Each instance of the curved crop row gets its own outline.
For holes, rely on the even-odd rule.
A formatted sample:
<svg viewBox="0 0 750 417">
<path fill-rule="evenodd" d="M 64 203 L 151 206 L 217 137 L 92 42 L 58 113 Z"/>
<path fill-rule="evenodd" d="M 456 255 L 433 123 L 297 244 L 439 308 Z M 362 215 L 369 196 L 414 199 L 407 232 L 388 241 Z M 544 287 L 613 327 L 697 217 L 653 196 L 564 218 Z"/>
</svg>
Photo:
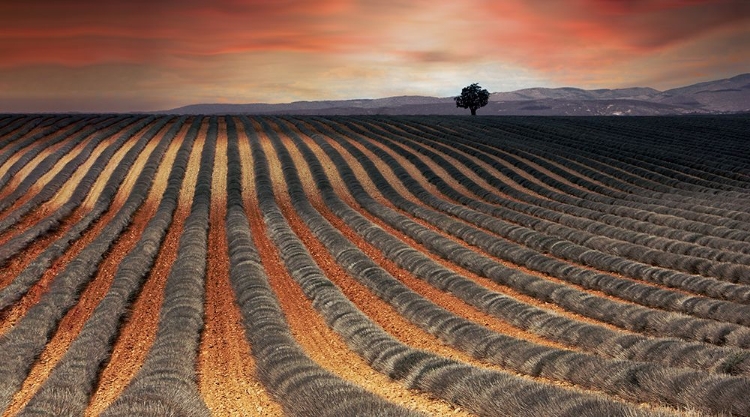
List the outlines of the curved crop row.
<svg viewBox="0 0 750 417">
<path fill-rule="evenodd" d="M 78 296 L 83 288 L 89 283 L 110 246 L 128 225 L 135 211 L 139 208 L 152 184 L 155 170 L 144 170 L 139 177 L 132 193 L 110 222 L 104 228 L 91 244 L 84 248 L 55 278 L 41 298 L 8 332 L 0 336 L 0 363 L 4 364 L 0 370 L 0 409 L 6 409 L 12 395 L 17 391 L 37 356 L 39 355 L 65 313 L 76 304 Z M 158 160 L 153 162 L 158 165 Z"/>
<path fill-rule="evenodd" d="M 702 227 L 702 233 L 711 232 L 710 225 L 724 226 L 737 224 L 732 218 L 744 214 L 734 211 L 707 207 L 699 205 L 700 200 L 694 198 L 684 202 L 670 201 L 671 195 L 638 192 L 637 188 L 624 192 L 600 186 L 591 181 L 608 179 L 615 182 L 615 177 L 605 177 L 583 165 L 564 159 L 559 155 L 567 155 L 564 148 L 551 152 L 551 146 L 531 146 L 520 138 L 513 140 L 504 136 L 502 142 L 493 139 L 492 134 L 480 134 L 471 129 L 471 138 L 452 134 L 443 140 L 485 162 L 525 187 L 549 199 L 602 212 L 638 220 L 644 223 L 623 223 L 630 229 L 649 232 L 670 237 L 679 230 L 683 233 L 674 237 L 682 240 L 695 239 L 715 241 L 719 249 L 727 250 L 726 244 L 738 243 L 717 237 L 697 234 L 698 229 Z M 520 176 L 515 172 L 504 167 L 499 161 L 505 161 L 531 175 L 546 186 L 541 186 Z M 525 162 L 520 157 L 532 162 L 575 185 L 571 186 L 548 176 Z M 509 141 L 512 146 L 499 146 Z M 750 219 L 739 217 L 744 222 Z M 746 242 L 742 247 L 748 250 Z M 549 161 L 556 161 L 557 165 Z"/>
<path fill-rule="evenodd" d="M 8 133 L 14 132 L 13 134 L 8 136 L 0 141 L 0 148 L 4 147 L 8 144 L 13 142 L 21 138 L 45 122 L 45 119 L 51 119 L 48 117 L 29 117 L 16 120 L 16 122 L 11 124 L 6 131 Z"/>
<path fill-rule="evenodd" d="M 617 333 L 607 328 L 573 321 L 521 303 L 501 294 L 491 292 L 472 282 L 439 266 L 406 245 L 389 239 L 394 248 L 389 257 L 437 287 L 448 291 L 489 314 L 496 315 L 522 328 L 534 331 L 545 337 L 612 357 L 624 357 L 657 362 L 670 366 L 717 370 L 724 372 L 747 374 L 750 369 L 750 354 L 743 350 L 722 348 L 672 339 L 649 339 L 643 336 Z M 411 235 L 418 241 L 429 242 L 433 234 L 405 216 L 378 204 L 363 188 L 340 154 L 315 133 L 298 124 L 299 128 L 311 137 L 334 161 L 351 194 L 363 208 L 397 229 Z M 520 291 L 535 295 L 542 283 L 532 277 L 491 262 L 486 262 L 478 257 L 464 263 L 466 268 L 495 281 L 525 285 L 529 289 L 519 286 Z M 389 237 L 376 227 L 373 232 L 380 238 L 369 237 L 370 241 L 376 244 Z M 445 254 L 461 251 L 458 246 L 442 240 Z M 690 351 L 690 355 L 679 353 Z"/>
<path fill-rule="evenodd" d="M 522 379 L 506 373 L 480 369 L 443 357 L 408 347 L 385 332 L 363 314 L 328 280 L 288 225 L 276 203 L 265 155 L 253 141 L 254 166 L 256 171 L 256 187 L 259 191 L 258 199 L 272 238 L 277 245 L 290 272 L 317 309 L 335 331 L 340 334 L 351 348 L 363 357 L 376 369 L 395 379 L 402 380 L 411 387 L 422 390 L 456 403 L 480 415 L 512 414 L 517 415 L 539 415 L 544 413 L 558 415 L 580 415 L 582 409 L 593 415 L 649 415 L 650 413 L 594 395 L 581 393 Z M 302 197 L 290 192 L 290 199 Z M 347 255 L 338 254 L 337 258 L 353 255 L 344 251 Z M 404 299 L 404 304 L 409 304 L 410 300 Z"/>
<path fill-rule="evenodd" d="M 293 338 L 268 280 L 252 238 L 242 196 L 241 165 L 238 153 L 236 131 L 232 123 L 228 123 L 229 144 L 228 149 L 227 222 L 227 237 L 230 254 L 230 277 L 243 317 L 247 338 L 256 361 L 259 378 L 288 414 L 303 416 L 322 416 L 371 414 L 386 416 L 419 415 L 388 403 L 324 370 L 309 358 Z M 257 173 L 257 149 L 253 149 L 254 168 Z M 265 184 L 269 180 L 261 175 L 255 184 Z M 264 192 L 258 189 L 258 198 Z"/>
<path fill-rule="evenodd" d="M 94 183 L 98 178 L 115 152 L 134 136 L 139 131 L 147 126 L 152 120 L 147 120 L 142 124 L 138 124 L 121 135 L 97 157 L 92 166 L 80 180 L 65 202 L 59 208 L 49 215 L 41 219 L 33 226 L 6 242 L 0 250 L 0 264 L 6 261 L 24 248 L 35 239 L 59 225 L 61 221 L 69 215 L 82 203 L 89 193 Z M 128 152 L 117 168 L 110 180 L 115 189 L 119 186 L 139 153 L 169 120 L 163 117 L 153 125 L 135 144 Z M 41 203 L 44 195 L 40 193 L 0 221 L 0 230 L 12 226 L 37 205 Z M 103 212 L 109 205 L 114 196 L 112 192 L 98 195 L 99 206 L 94 206 L 96 211 Z"/>
<path fill-rule="evenodd" d="M 65 354 L 57 364 L 48 378 L 20 415 L 30 415 L 44 413 L 55 415 L 81 415 L 85 409 L 95 385 L 99 369 L 109 356 L 119 325 L 126 313 L 128 306 L 141 286 L 145 277 L 153 265 L 160 244 L 170 224 L 175 210 L 191 147 L 201 123 L 196 119 L 183 142 L 171 170 L 167 187 L 155 215 L 149 222 L 134 250 L 127 254 L 113 279 L 112 285 Z M 155 172 L 159 161 L 184 122 L 184 117 L 172 125 L 150 157 L 143 172 Z"/>
<path fill-rule="evenodd" d="M 521 134 L 509 135 L 503 130 L 503 141 L 496 141 L 497 132 L 490 132 L 483 134 L 469 127 L 467 132 L 472 132 L 472 138 L 479 143 L 486 149 L 498 148 L 511 154 L 530 150 L 533 155 L 537 154 L 567 167 L 574 167 L 576 172 L 580 173 L 593 180 L 600 182 L 603 186 L 582 178 L 577 180 L 571 177 L 575 183 L 584 185 L 589 190 L 599 194 L 604 194 L 601 198 L 587 193 L 587 197 L 605 201 L 612 198 L 640 202 L 655 203 L 659 205 L 672 205 L 690 210 L 704 210 L 710 212 L 725 212 L 739 209 L 738 204 L 724 200 L 718 201 L 711 194 L 695 193 L 691 195 L 683 190 L 677 190 L 661 187 L 659 191 L 641 187 L 643 181 L 636 178 L 629 183 L 624 182 L 621 178 L 629 176 L 627 169 L 621 170 L 613 169 L 606 164 L 599 162 L 600 158 L 594 154 L 588 158 L 579 156 L 579 150 L 573 152 L 564 147 L 556 145 L 547 140 L 542 144 L 528 140 L 529 135 Z M 569 172 L 548 164 L 544 166 L 566 178 L 570 176 Z M 579 193 L 576 189 L 565 188 L 565 192 Z"/>
<path fill-rule="evenodd" d="M 91 126 L 84 132 L 76 136 L 76 140 L 66 142 L 66 146 L 60 148 L 48 156 L 34 168 L 28 176 L 22 180 L 12 192 L 0 202 L 0 211 L 4 211 L 18 199 L 26 194 L 33 185 L 45 174 L 65 155 L 91 135 L 91 138 L 76 156 L 65 164 L 61 170 L 44 186 L 40 192 L 34 195 L 36 200 L 45 201 L 53 196 L 54 194 L 77 168 L 80 164 L 84 162 L 99 144 L 125 127 L 134 123 L 132 119 L 122 117 L 111 122 L 106 129 L 102 129 L 98 126 Z"/>
<path fill-rule="evenodd" d="M 750 257 L 739 253 L 725 252 L 692 243 L 674 239 L 653 239 L 653 234 L 639 233 L 623 227 L 609 226 L 607 222 L 602 222 L 602 213 L 587 209 L 562 203 L 556 204 L 547 199 L 536 197 L 507 185 L 454 147 L 443 145 L 411 131 L 401 132 L 395 137 L 396 131 L 387 125 L 376 125 L 389 133 L 388 138 L 393 140 L 397 137 L 399 142 L 428 157 L 447 171 L 449 175 L 480 198 L 496 205 L 527 215 L 512 214 L 517 217 L 513 222 L 540 228 L 530 216 L 539 217 L 548 221 L 579 230 L 577 233 L 545 227 L 537 230 L 549 230 L 557 235 L 575 238 L 577 243 L 583 243 L 595 236 L 600 237 L 606 236 L 614 240 L 610 245 L 598 245 L 598 248 L 606 250 L 610 253 L 625 254 L 629 257 L 638 259 L 639 254 L 652 248 L 658 250 L 659 256 L 668 256 L 666 263 L 688 272 L 703 272 L 720 262 L 746 264 L 750 262 Z M 498 190 L 492 190 L 474 182 L 432 149 L 453 158 Z M 487 212 L 483 205 L 474 203 L 475 208 Z M 497 191 L 510 196 L 517 201 L 502 197 Z M 629 242 L 634 245 L 625 246 L 615 241 Z M 687 265 L 679 265 L 682 260 L 692 263 Z M 648 227 L 653 225 L 643 222 L 643 226 Z M 408 130 L 407 126 L 401 125 L 401 129 Z M 679 259 L 677 255 L 688 255 Z M 708 263 L 698 257 L 713 262 Z M 670 255 L 661 255 L 661 251 Z M 470 203 L 471 199 L 464 199 Z"/>
<path fill-rule="evenodd" d="M 402 116 L 313 117 L 102 115 L 0 115 L 0 415 L 288 415 L 293 416 L 396 415 L 750 415 L 750 208 L 748 117 L 620 118 L 565 118 Z"/>
<path fill-rule="evenodd" d="M 0 166 L 4 164 L 21 150 L 34 144 L 41 139 L 47 137 L 51 136 L 60 130 L 72 125 L 72 128 L 65 134 L 59 135 L 36 146 L 29 151 L 25 151 L 15 163 L 0 178 L 0 189 L 4 186 L 10 177 L 14 175 L 25 165 L 46 147 L 52 146 L 85 126 L 90 121 L 82 117 L 76 118 L 70 117 L 68 118 L 61 118 L 45 129 L 21 141 L 4 148 L 0 154 Z"/>
<path fill-rule="evenodd" d="M 570 228 L 534 217 L 486 204 L 456 190 L 413 154 L 396 145 L 394 136 L 386 144 L 417 166 L 424 177 L 446 196 L 460 204 L 505 222 L 492 221 L 478 213 L 473 213 L 470 222 L 496 233 L 507 239 L 544 253 L 548 252 L 559 258 L 638 279 L 662 284 L 667 283 L 698 293 L 744 303 L 750 302 L 750 287 L 718 282 L 714 280 L 681 274 L 670 269 L 649 267 L 654 263 L 675 268 L 698 272 L 728 280 L 750 279 L 750 268 L 730 262 L 715 262 L 654 251 L 646 252 L 643 247 L 617 243 L 595 234 Z M 465 186 L 470 187 L 473 182 L 437 155 L 429 154 L 439 160 L 444 168 Z M 628 260 L 626 255 L 630 255 L 641 263 Z M 534 212 L 538 216 L 545 214 L 538 211 Z M 371 134 L 378 142 L 383 140 Z M 477 190 L 481 195 L 487 190 Z M 439 209 L 436 204 L 429 204 Z M 452 212 L 443 208 L 444 212 Z M 735 259 L 737 263 L 743 262 Z"/>
<path fill-rule="evenodd" d="M 503 283 L 542 300 L 553 301 L 569 310 L 631 330 L 672 336 L 694 340 L 745 347 L 750 343 L 750 329 L 730 323 L 720 323 L 710 320 L 693 318 L 688 326 L 683 315 L 651 309 L 637 305 L 623 303 L 590 294 L 565 285 L 512 271 L 509 277 L 502 277 Z M 347 149 L 362 165 L 382 194 L 394 204 L 412 215 L 422 219 L 474 246 L 480 247 L 493 255 L 569 281 L 575 284 L 597 288 L 609 286 L 617 292 L 619 279 L 588 270 L 580 270 L 569 264 L 500 240 L 483 231 L 455 220 L 443 212 L 414 204 L 395 191 L 373 163 L 336 130 L 344 132 L 339 125 L 326 125 L 314 124 L 324 130 L 331 133 L 331 137 Z M 437 253 L 485 277 L 491 264 L 505 268 L 488 258 L 427 229 L 416 240 L 424 243 Z M 643 294 L 633 291 L 633 295 L 645 301 L 669 305 L 668 291 L 652 288 L 650 293 Z M 408 180 L 408 186 L 414 188 L 422 187 L 412 179 L 401 176 L 400 180 Z M 362 138 L 349 131 L 350 136 L 366 143 Z M 721 304 L 721 301 L 705 300 L 709 304 Z M 631 289 L 642 284 L 628 282 Z M 515 284 L 504 282 L 510 278 Z M 621 312 L 614 316 L 613 311 Z M 406 233 L 415 233 L 412 229 Z M 693 307 L 689 303 L 685 308 Z"/>
<path fill-rule="evenodd" d="M 171 414 L 196 416 L 209 415 L 209 411 L 199 394 L 196 383 L 195 364 L 200 336 L 203 328 L 204 280 L 206 267 L 208 222 L 210 213 L 211 189 L 218 123 L 215 116 L 209 120 L 208 132 L 201 156 L 199 171 L 190 213 L 185 221 L 179 243 L 177 257 L 167 278 L 156 337 L 140 370 L 124 390 L 120 397 L 103 412 L 103 416 L 130 415 L 167 415 Z"/>
<path fill-rule="evenodd" d="M 608 392 L 637 402 L 666 401 L 679 406 L 692 407 L 711 412 L 740 411 L 750 405 L 737 402 L 717 401 L 716 393 L 721 392 L 729 398 L 734 398 L 750 388 L 750 382 L 741 377 L 736 379 L 684 370 L 669 370 L 660 366 L 624 361 L 604 360 L 588 354 L 546 347 L 498 334 L 440 308 L 412 291 L 372 261 L 323 218 L 307 201 L 306 193 L 296 173 L 293 161 L 273 130 L 266 130 L 275 148 L 284 169 L 289 197 L 298 214 L 343 267 L 401 314 L 416 325 L 437 336 L 446 343 L 481 359 L 523 373 L 572 383 L 582 386 Z M 373 226 L 351 209 L 347 210 L 335 195 L 321 167 L 307 150 L 308 163 L 317 167 L 316 183 L 328 204 L 338 206 L 340 215 L 356 225 L 356 231 L 363 235 Z M 381 235 L 383 251 L 392 253 L 398 243 Z M 665 386 L 681 386 L 679 391 L 667 392 Z M 294 133 L 286 130 L 287 136 L 294 138 Z M 303 147 L 304 143 L 296 139 L 297 146 Z M 689 390 L 692 394 L 684 395 Z"/>
</svg>

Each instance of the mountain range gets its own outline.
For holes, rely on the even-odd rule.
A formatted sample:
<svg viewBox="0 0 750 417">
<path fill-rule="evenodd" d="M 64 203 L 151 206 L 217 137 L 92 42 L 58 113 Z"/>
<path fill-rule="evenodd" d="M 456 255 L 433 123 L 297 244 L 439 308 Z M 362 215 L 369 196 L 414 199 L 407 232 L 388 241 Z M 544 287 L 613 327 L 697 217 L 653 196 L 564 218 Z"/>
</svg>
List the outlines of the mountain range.
<svg viewBox="0 0 750 417">
<path fill-rule="evenodd" d="M 645 87 L 588 90 L 568 87 L 560 88 L 528 88 L 510 92 L 491 93 L 488 105 L 478 110 L 478 115 L 569 115 L 573 116 L 594 115 L 664 115 L 742 113 L 750 112 L 750 72 L 730 78 L 706 82 L 663 91 Z M 159 112 L 173 114 L 258 114 L 341 115 L 370 114 L 395 115 L 419 114 L 462 115 L 468 114 L 468 110 L 456 107 L 452 97 L 406 96 L 374 99 L 305 101 L 277 104 L 254 103 L 248 104 L 195 104 Z"/>
</svg>

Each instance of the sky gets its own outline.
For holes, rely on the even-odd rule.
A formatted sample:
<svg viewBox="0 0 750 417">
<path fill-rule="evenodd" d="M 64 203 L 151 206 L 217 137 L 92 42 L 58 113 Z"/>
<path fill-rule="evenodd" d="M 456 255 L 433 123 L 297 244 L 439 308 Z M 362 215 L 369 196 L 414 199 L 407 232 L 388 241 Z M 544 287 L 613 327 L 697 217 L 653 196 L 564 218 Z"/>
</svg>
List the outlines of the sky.
<svg viewBox="0 0 750 417">
<path fill-rule="evenodd" d="M 750 72 L 750 0 L 248 0 L 93 0 L 0 0 L 0 112 L 98 111 L 107 112 L 163 110 L 196 103 L 277 103 L 306 100 L 373 98 L 403 95 L 456 96 L 465 85 L 475 82 L 492 92 L 534 87 L 609 88 L 647 86 L 662 90 Z"/>
</svg>

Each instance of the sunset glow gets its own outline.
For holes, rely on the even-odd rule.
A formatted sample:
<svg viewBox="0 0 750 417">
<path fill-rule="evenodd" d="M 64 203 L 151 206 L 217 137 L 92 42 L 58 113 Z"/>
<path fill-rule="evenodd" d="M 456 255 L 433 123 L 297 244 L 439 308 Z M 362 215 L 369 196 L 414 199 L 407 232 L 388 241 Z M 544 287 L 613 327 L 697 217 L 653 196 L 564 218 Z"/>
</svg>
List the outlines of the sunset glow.
<svg viewBox="0 0 750 417">
<path fill-rule="evenodd" d="M 0 111 L 117 111 L 166 109 L 193 103 L 220 102 L 238 103 L 381 97 L 412 94 L 438 96 L 454 95 L 464 86 L 474 81 L 491 91 L 504 91 L 533 86 L 599 88 L 646 86 L 663 89 L 750 72 L 750 2 L 743 0 L 551 0 L 379 1 L 329 0 L 323 1 L 153 0 L 109 1 L 72 0 L 1 2 L 0 8 Z"/>
</svg>

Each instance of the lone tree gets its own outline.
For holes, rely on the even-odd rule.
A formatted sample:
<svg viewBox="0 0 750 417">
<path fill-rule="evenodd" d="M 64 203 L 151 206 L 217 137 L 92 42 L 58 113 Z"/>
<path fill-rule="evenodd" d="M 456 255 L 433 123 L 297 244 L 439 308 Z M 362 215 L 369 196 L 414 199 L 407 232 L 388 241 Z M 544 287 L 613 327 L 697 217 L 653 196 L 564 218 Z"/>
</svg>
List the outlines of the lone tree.
<svg viewBox="0 0 750 417">
<path fill-rule="evenodd" d="M 454 97 L 457 107 L 468 108 L 471 110 L 471 115 L 475 116 L 477 109 L 488 104 L 489 93 L 486 89 L 482 89 L 477 83 L 474 83 L 469 86 L 463 88 L 460 96 Z"/>
</svg>

